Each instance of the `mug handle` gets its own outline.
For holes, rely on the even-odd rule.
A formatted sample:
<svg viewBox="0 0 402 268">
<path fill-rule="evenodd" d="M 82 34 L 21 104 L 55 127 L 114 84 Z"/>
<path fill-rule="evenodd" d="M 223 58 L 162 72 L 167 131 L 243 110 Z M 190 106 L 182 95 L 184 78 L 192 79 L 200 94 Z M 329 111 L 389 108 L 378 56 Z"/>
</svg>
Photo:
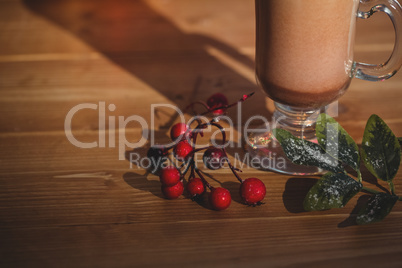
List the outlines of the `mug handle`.
<svg viewBox="0 0 402 268">
<path fill-rule="evenodd" d="M 354 77 L 365 80 L 372 81 L 383 81 L 393 76 L 398 71 L 402 64 L 402 6 L 395 0 L 360 0 L 359 10 L 357 12 L 357 17 L 363 19 L 370 18 L 375 12 L 385 12 L 391 20 L 395 31 L 395 42 L 392 54 L 386 62 L 378 65 L 356 62 L 353 63 Z M 364 12 L 360 9 L 368 6 L 372 8 L 368 12 Z"/>
</svg>

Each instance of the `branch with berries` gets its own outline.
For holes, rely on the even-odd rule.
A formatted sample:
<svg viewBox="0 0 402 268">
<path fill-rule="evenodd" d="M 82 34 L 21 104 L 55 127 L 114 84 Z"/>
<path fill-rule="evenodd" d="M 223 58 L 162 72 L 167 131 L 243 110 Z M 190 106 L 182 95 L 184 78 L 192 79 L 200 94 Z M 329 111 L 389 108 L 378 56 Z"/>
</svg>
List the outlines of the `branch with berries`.
<svg viewBox="0 0 402 268">
<path fill-rule="evenodd" d="M 213 187 L 206 179 L 203 172 L 198 168 L 194 159 L 196 153 L 203 151 L 203 162 L 206 167 L 211 170 L 216 170 L 221 168 L 226 164 L 240 184 L 240 194 L 243 201 L 246 205 L 254 206 L 261 205 L 266 193 L 266 188 L 263 182 L 256 178 L 248 178 L 244 180 L 239 175 L 240 170 L 233 166 L 229 159 L 224 146 L 210 146 L 199 148 L 196 147 L 197 139 L 198 135 L 203 136 L 203 132 L 206 128 L 213 127 L 220 131 L 222 138 L 222 144 L 226 144 L 226 136 L 224 128 L 218 122 L 220 116 L 226 113 L 226 109 L 236 106 L 237 104 L 246 100 L 254 94 L 243 95 L 241 99 L 234 103 L 228 105 L 228 99 L 222 94 L 218 93 L 213 95 L 205 102 L 199 101 L 192 103 L 186 107 L 185 111 L 192 109 L 194 114 L 194 106 L 200 105 L 206 110 L 198 115 L 204 115 L 211 114 L 216 117 L 208 122 L 203 122 L 195 116 L 192 121 L 187 124 L 182 122 L 176 124 L 171 128 L 170 135 L 173 145 L 168 147 L 162 146 L 154 146 L 149 149 L 147 155 L 151 163 L 152 172 L 158 174 L 160 179 L 162 192 L 167 199 L 175 199 L 182 195 L 185 189 L 190 198 L 194 200 L 202 200 L 202 196 L 208 192 L 209 196 L 208 200 L 212 208 L 216 210 L 224 210 L 228 208 L 231 203 L 231 194 L 226 188 L 220 187 Z M 177 165 L 167 156 L 172 155 L 181 164 Z M 189 127 L 194 123 L 197 125 L 193 128 Z"/>
</svg>

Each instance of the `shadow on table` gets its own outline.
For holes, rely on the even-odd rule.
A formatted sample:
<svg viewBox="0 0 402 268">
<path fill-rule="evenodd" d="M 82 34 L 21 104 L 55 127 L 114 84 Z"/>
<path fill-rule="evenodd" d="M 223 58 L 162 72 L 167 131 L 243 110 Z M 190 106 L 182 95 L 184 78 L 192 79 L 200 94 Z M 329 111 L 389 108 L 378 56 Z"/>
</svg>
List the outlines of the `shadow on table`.
<svg viewBox="0 0 402 268">
<path fill-rule="evenodd" d="M 317 178 L 295 177 L 293 177 L 288 179 L 285 186 L 285 190 L 282 196 L 284 205 L 287 210 L 292 213 L 297 213 L 306 212 L 303 207 L 303 201 L 308 192 L 313 185 L 317 182 Z"/>
<path fill-rule="evenodd" d="M 160 14 L 144 1 L 140 0 L 88 0 L 84 1 L 76 0 L 23 0 L 24 4 L 36 14 L 43 17 L 71 33 L 88 44 L 110 60 L 144 82 L 179 106 L 187 105 L 190 100 L 204 100 L 214 92 L 225 92 L 231 101 L 240 98 L 242 94 L 257 91 L 257 86 L 210 54 L 208 48 L 212 48 L 223 53 L 232 59 L 254 70 L 254 61 L 239 53 L 232 47 L 216 39 L 204 35 L 194 34 L 184 32 L 164 16 Z M 249 111 L 269 116 L 268 111 L 265 107 L 265 97 L 255 97 Z"/>
<path fill-rule="evenodd" d="M 230 102 L 238 100 L 243 94 L 258 90 L 256 85 L 212 55 L 208 49 L 212 48 L 254 71 L 254 61 L 239 53 L 232 47 L 216 39 L 198 34 L 187 33 L 178 28 L 174 23 L 151 7 L 146 1 L 136 0 L 22 0 L 28 9 L 74 35 L 114 63 L 141 80 L 182 108 L 192 101 L 197 100 L 204 100 L 212 94 L 218 92 L 222 92 L 226 94 Z M 150 173 L 138 174 L 134 172 L 127 172 L 123 177 L 124 181 L 134 188 L 150 192 L 156 196 L 162 197 L 159 181 L 150 178 Z M 243 110 L 242 116 L 246 121 L 249 116 L 257 113 L 271 117 L 265 106 L 265 97 L 255 96 L 249 101 L 253 103 Z M 166 140 L 166 133 L 176 118 L 172 117 L 166 122 L 160 122 L 161 126 L 154 135 L 156 140 Z M 148 148 L 138 148 L 134 151 L 144 158 Z M 231 189 L 238 185 L 229 185 Z"/>
<path fill-rule="evenodd" d="M 147 191 L 160 198 L 164 198 L 162 193 L 161 190 L 161 186 L 159 181 L 157 180 L 150 180 L 148 174 L 149 176 L 149 172 L 145 172 L 145 174 L 139 174 L 132 172 L 128 172 L 123 175 L 123 177 L 124 181 L 129 185 L 134 188 L 143 191 Z"/>
</svg>

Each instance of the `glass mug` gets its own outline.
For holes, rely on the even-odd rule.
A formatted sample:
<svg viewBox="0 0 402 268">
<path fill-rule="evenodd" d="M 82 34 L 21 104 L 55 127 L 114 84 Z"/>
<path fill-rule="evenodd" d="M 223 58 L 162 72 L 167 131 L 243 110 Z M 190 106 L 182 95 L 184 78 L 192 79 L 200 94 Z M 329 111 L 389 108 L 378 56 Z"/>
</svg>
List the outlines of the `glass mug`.
<svg viewBox="0 0 402 268">
<path fill-rule="evenodd" d="M 315 120 L 322 109 L 340 97 L 347 89 L 353 77 L 371 81 L 381 81 L 392 77 L 402 65 L 402 9 L 400 4 L 395 0 L 255 0 L 256 8 L 256 74 L 258 82 L 266 93 L 275 102 L 275 109 L 273 117 L 274 127 L 284 128 L 296 136 L 313 141 L 315 137 Z M 390 17 L 396 33 L 394 50 L 386 63 L 376 65 L 362 63 L 353 61 L 353 52 L 356 18 L 366 19 L 378 11 L 384 12 Z M 300 175 L 321 173 L 318 168 L 295 165 L 288 161 L 279 165 L 272 158 L 281 159 L 287 159 L 280 147 L 272 136 L 269 128 L 271 124 L 264 129 L 250 136 L 248 143 L 248 150 L 252 157 L 257 157 L 261 159 L 261 167 L 287 174 Z"/>
</svg>

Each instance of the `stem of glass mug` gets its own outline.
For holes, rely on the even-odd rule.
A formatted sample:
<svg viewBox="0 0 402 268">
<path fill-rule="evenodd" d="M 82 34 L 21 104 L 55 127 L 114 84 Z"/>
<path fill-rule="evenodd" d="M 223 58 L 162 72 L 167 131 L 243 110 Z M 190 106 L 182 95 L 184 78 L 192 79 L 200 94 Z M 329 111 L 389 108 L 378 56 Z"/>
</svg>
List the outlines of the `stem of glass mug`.
<svg viewBox="0 0 402 268">
<path fill-rule="evenodd" d="M 365 80 L 374 81 L 382 81 L 391 77 L 399 70 L 402 64 L 402 14 L 402 6 L 395 0 L 360 0 L 359 10 L 357 14 L 358 18 L 365 19 L 370 18 L 375 12 L 383 12 L 387 14 L 391 20 L 395 31 L 395 43 L 393 51 L 389 59 L 384 63 L 378 65 L 356 62 L 353 63 L 352 74 L 354 77 Z M 368 6 L 369 6 L 369 10 L 365 12 L 361 10 Z"/>
<path fill-rule="evenodd" d="M 320 112 L 320 109 L 309 109 L 303 108 L 293 107 L 275 102 L 275 108 L 273 119 L 273 128 L 282 128 L 290 132 L 295 136 L 302 139 L 308 140 L 315 139 L 315 127 L 316 121 Z"/>
</svg>

